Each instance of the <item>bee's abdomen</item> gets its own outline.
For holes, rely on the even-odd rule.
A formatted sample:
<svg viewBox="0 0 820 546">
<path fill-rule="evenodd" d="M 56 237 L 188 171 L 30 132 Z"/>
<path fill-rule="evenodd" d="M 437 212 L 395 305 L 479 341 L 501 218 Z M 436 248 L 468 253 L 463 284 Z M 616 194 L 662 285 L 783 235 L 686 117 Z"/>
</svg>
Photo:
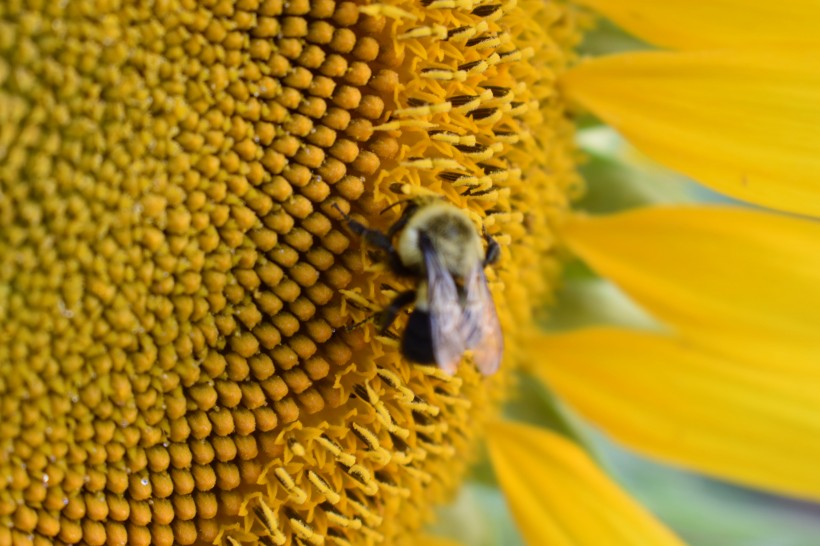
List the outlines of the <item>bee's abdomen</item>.
<svg viewBox="0 0 820 546">
<path fill-rule="evenodd" d="M 431 364 L 435 363 L 435 357 L 433 351 L 432 328 L 430 314 L 424 311 L 415 308 L 409 317 L 402 341 L 402 353 L 408 360 L 419 363 L 426 364 Z"/>
</svg>

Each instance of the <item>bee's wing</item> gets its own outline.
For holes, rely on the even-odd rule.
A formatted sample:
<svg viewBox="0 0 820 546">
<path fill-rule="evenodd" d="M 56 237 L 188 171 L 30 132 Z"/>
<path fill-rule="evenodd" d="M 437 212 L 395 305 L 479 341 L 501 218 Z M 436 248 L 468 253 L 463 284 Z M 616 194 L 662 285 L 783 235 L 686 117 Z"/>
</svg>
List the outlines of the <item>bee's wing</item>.
<svg viewBox="0 0 820 546">
<path fill-rule="evenodd" d="M 458 291 L 454 279 L 443 263 L 429 240 L 425 237 L 421 239 L 421 247 L 426 271 L 427 289 L 427 300 L 432 340 L 433 355 L 438 366 L 450 374 L 454 374 L 466 348 L 465 344 L 464 331 L 461 325 L 462 317 L 462 309 L 460 304 Z"/>
<path fill-rule="evenodd" d="M 499 321 L 493 299 L 482 267 L 480 263 L 473 269 L 465 280 L 464 291 L 464 305 L 462 325 L 466 348 L 472 349 L 475 362 L 479 370 L 485 375 L 490 375 L 498 370 L 503 352 L 503 338 Z"/>
</svg>

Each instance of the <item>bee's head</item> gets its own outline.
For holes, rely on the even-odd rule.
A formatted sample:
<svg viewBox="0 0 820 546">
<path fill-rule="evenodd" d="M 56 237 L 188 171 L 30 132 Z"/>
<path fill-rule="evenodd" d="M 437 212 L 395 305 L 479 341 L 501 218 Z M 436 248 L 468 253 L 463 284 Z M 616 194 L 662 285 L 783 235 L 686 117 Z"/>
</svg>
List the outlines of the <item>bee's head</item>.
<svg viewBox="0 0 820 546">
<path fill-rule="evenodd" d="M 399 237 L 397 250 L 404 265 L 422 271 L 424 262 L 422 247 L 422 241 L 426 241 L 451 274 L 460 277 L 464 276 L 484 259 L 484 251 L 478 230 L 469 217 L 464 211 L 440 199 L 436 199 L 417 206 L 408 219 Z"/>
</svg>

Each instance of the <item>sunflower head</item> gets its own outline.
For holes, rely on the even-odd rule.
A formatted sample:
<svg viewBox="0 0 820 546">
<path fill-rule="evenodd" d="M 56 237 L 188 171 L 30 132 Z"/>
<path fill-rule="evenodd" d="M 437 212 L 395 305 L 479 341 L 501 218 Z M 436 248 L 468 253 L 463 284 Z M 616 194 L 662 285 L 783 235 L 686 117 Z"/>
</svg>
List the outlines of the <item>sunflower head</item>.
<svg viewBox="0 0 820 546">
<path fill-rule="evenodd" d="M 376 228 L 387 228 L 399 214 L 391 205 L 423 195 L 436 195 L 459 207 L 503 244 L 502 260 L 489 278 L 510 348 L 503 368 L 512 369 L 520 357 L 515 341 L 530 319 L 534 302 L 546 298 L 556 267 L 551 222 L 577 190 L 568 123 L 553 85 L 577 36 L 571 15 L 557 4 L 532 0 L 494 4 L 462 0 L 402 1 L 364 4 L 329 0 L 158 1 L 150 3 L 84 0 L 64 3 L 3 2 L 0 9 L 0 202 L 0 477 L 0 544 L 181 544 L 351 544 L 400 543 L 458 483 L 484 418 L 504 388 L 506 372 L 491 381 L 464 365 L 457 376 L 402 360 L 395 335 L 377 335 L 371 325 L 345 328 L 384 307 L 403 285 L 341 222 L 337 207 Z"/>
</svg>

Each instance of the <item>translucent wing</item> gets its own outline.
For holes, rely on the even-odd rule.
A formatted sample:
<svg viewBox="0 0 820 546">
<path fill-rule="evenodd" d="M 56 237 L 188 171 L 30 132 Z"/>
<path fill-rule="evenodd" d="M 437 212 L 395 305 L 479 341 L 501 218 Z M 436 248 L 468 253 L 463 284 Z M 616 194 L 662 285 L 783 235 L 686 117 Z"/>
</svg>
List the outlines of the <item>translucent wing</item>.
<svg viewBox="0 0 820 546">
<path fill-rule="evenodd" d="M 461 325 L 462 317 L 462 310 L 456 284 L 452 276 L 439 257 L 428 237 L 422 236 L 419 241 L 424 260 L 427 284 L 427 300 L 432 338 L 433 352 L 436 362 L 440 368 L 449 373 L 454 374 L 466 348 L 465 344 L 464 331 Z"/>
<path fill-rule="evenodd" d="M 503 338 L 499 321 L 493 299 L 489 289 L 482 265 L 478 264 L 473 269 L 465 280 L 463 318 L 461 325 L 465 342 L 465 348 L 472 349 L 477 368 L 486 376 L 495 373 L 499 367 L 503 352 Z"/>
</svg>

